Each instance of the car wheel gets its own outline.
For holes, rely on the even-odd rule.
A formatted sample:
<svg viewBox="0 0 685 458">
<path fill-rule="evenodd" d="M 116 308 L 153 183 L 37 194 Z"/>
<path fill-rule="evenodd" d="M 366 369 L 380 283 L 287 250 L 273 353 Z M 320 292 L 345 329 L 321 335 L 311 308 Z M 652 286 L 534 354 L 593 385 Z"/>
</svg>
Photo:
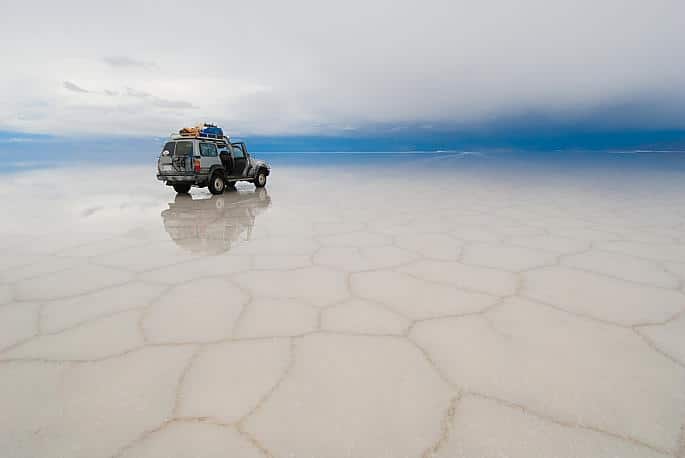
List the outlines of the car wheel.
<svg viewBox="0 0 685 458">
<path fill-rule="evenodd" d="M 256 187 L 261 188 L 265 186 L 266 184 L 267 178 L 266 174 L 263 169 L 260 169 L 257 174 L 257 175 L 254 180 L 254 183 Z"/>
<path fill-rule="evenodd" d="M 209 181 L 209 190 L 212 194 L 217 195 L 222 194 L 225 189 L 225 181 L 223 177 L 222 177 L 220 173 L 216 173 L 212 175 Z"/>
<path fill-rule="evenodd" d="M 180 194 L 187 194 L 192 186 L 189 184 L 174 184 L 173 187 L 176 192 Z"/>
</svg>

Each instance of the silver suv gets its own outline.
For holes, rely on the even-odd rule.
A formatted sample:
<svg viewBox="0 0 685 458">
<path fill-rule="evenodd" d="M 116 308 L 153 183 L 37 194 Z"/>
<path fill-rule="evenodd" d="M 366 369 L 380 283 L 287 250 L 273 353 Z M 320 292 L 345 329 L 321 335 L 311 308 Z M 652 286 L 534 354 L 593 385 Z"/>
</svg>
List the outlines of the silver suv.
<svg viewBox="0 0 685 458">
<path fill-rule="evenodd" d="M 164 146 L 158 160 L 158 168 L 157 179 L 164 182 L 169 186 L 173 186 L 177 193 L 188 193 L 191 186 L 208 187 L 212 194 L 222 194 L 227 187 L 234 187 L 236 182 L 243 181 L 253 182 L 257 188 L 266 186 L 267 177 L 270 173 L 270 166 L 264 161 L 253 159 L 249 153 L 244 142 L 232 142 L 226 137 L 219 139 L 196 137 L 173 136 Z"/>
</svg>

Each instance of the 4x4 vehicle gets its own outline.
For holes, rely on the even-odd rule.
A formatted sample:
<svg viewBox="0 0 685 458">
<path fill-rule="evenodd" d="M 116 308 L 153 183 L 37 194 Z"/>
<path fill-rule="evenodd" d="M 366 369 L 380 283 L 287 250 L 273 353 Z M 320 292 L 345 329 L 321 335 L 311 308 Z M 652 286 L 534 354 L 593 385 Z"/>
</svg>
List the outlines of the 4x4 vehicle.
<svg viewBox="0 0 685 458">
<path fill-rule="evenodd" d="M 222 194 L 227 186 L 233 187 L 237 181 L 246 181 L 254 183 L 256 187 L 264 187 L 271 168 L 265 161 L 253 159 L 248 151 L 244 142 L 232 142 L 226 137 L 218 139 L 201 137 L 173 136 L 164 146 L 158 161 L 158 168 L 157 179 L 164 182 L 169 186 L 173 186 L 177 193 L 188 193 L 191 186 L 208 187 L 211 194 Z"/>
</svg>

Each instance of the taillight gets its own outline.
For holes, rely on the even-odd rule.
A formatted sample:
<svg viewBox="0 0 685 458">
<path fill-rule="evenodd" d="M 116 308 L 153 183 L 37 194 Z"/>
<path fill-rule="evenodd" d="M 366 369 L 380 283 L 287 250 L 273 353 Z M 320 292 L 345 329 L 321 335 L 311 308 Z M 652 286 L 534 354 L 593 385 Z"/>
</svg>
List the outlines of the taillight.
<svg viewBox="0 0 685 458">
<path fill-rule="evenodd" d="M 200 172 L 201 168 L 200 161 L 199 159 L 195 159 L 194 162 L 194 171 L 196 172 Z"/>
</svg>

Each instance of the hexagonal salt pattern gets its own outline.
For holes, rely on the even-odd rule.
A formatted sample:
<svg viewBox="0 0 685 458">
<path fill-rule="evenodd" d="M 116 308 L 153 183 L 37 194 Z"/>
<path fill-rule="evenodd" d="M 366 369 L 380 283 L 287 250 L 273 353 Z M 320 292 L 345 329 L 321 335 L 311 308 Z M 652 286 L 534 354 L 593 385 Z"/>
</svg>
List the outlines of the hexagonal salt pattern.
<svg viewBox="0 0 685 458">
<path fill-rule="evenodd" d="M 0 213 L 12 215 L 0 232 L 0 456 L 15 457 L 360 457 L 685 457 L 685 223 L 683 173 L 675 171 L 592 172 L 455 168 L 436 172 L 436 158 L 416 157 L 365 182 L 345 167 L 275 168 L 266 190 L 256 192 L 250 183 L 216 198 L 199 189 L 178 198 L 154 180 L 148 167 L 34 172 L 47 189 L 60 189 L 45 200 L 44 189 L 23 186 L 28 174 L 2 179 L 13 198 L 0 201 Z M 101 192 L 92 197 L 83 190 L 95 176 Z M 121 193 L 120 182 L 137 182 L 135 193 Z"/>
<path fill-rule="evenodd" d="M 261 440 L 265 447 L 282 456 L 417 456 L 440 436 L 441 421 L 452 396 L 449 388 L 432 370 L 420 351 L 403 339 L 376 337 L 311 335 L 297 343 L 294 356 L 295 363 L 289 374 L 247 422 L 246 429 Z M 284 420 L 293 415 L 293 421 Z M 331 426 L 321 428 L 322 423 Z"/>
<path fill-rule="evenodd" d="M 636 443 L 624 440 L 586 428 L 581 428 L 559 422 L 534 414 L 519 406 L 476 396 L 464 396 L 455 410 L 454 417 L 450 423 L 451 433 L 443 448 L 436 453 L 436 457 L 466 457 L 499 458 L 504 456 L 514 458 L 527 458 L 531 456 L 531 448 L 535 448 L 535 456 L 552 456 L 562 458 L 593 457 L 600 458 L 660 458 L 667 455 Z"/>
<path fill-rule="evenodd" d="M 291 363 L 291 343 L 286 339 L 269 339 L 249 342 L 228 342 L 209 347 L 200 351 L 192 363 L 181 383 L 179 401 L 176 412 L 182 417 L 210 418 L 225 423 L 234 423 L 246 416 L 259 405 L 263 397 L 275 387 Z"/>
<path fill-rule="evenodd" d="M 451 380 L 465 389 L 524 406 L 541 415 L 556 418 L 561 422 L 578 424 L 630 438 L 655 448 L 671 449 L 677 445 L 680 433 L 680 419 L 685 416 L 685 400 L 679 387 L 685 386 L 685 369 L 653 350 L 637 335 L 629 329 L 612 326 L 577 317 L 520 299 L 510 299 L 497 309 L 480 316 L 470 316 L 428 321 L 416 325 L 411 336 L 446 373 Z M 635 370 L 636 365 L 650 370 Z M 538 391 L 544 386 L 544 394 Z"/>
<path fill-rule="evenodd" d="M 159 343 L 215 341 L 230 337 L 236 322 L 250 299 L 250 295 L 226 279 L 216 278 L 204 278 L 183 283 L 167 290 L 164 295 L 148 307 L 141 319 L 140 325 L 146 340 Z"/>
<path fill-rule="evenodd" d="M 166 424 L 162 427 L 148 434 L 138 442 L 125 450 L 120 456 L 124 458 L 186 458 L 190 457 L 213 458 L 223 458 L 230 456 L 249 458 L 259 458 L 263 456 L 262 452 L 254 447 L 248 438 L 243 437 L 233 428 L 205 421 L 190 420 L 192 421 L 175 421 Z"/>
<path fill-rule="evenodd" d="M 0 403 L 3 407 L 3 414 L 0 418 L 0 448 L 5 456 L 69 456 L 102 457 L 115 456 L 119 451 L 147 431 L 156 428 L 171 415 L 177 387 L 177 381 L 191 354 L 190 348 L 174 347 L 142 349 L 115 357 L 76 364 L 13 361 L 0 365 Z"/>
<path fill-rule="evenodd" d="M 636 284 L 631 282 L 587 272 L 560 267 L 549 267 L 541 269 L 534 269 L 524 274 L 524 284 L 522 295 L 574 312 L 606 321 L 627 325 L 635 325 L 643 323 L 660 323 L 668 320 L 681 311 L 684 304 L 683 295 L 680 291 Z"/>
</svg>

